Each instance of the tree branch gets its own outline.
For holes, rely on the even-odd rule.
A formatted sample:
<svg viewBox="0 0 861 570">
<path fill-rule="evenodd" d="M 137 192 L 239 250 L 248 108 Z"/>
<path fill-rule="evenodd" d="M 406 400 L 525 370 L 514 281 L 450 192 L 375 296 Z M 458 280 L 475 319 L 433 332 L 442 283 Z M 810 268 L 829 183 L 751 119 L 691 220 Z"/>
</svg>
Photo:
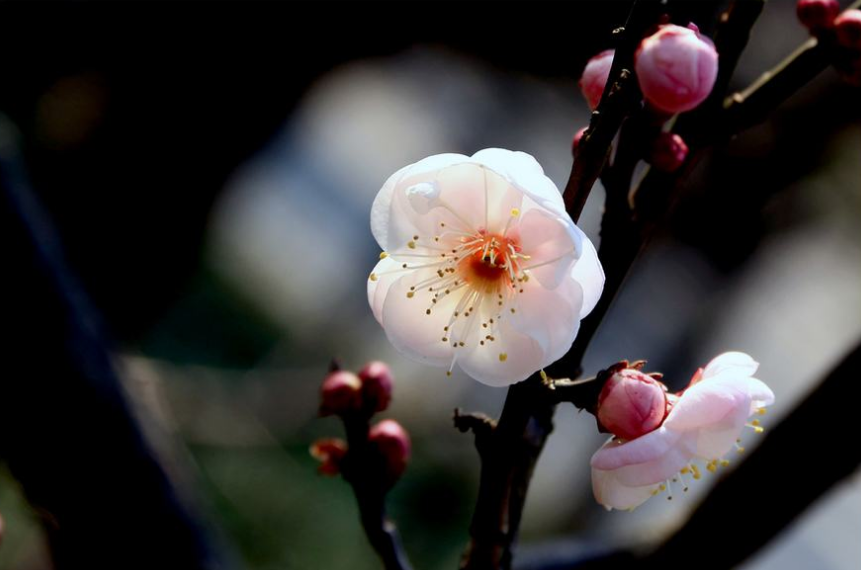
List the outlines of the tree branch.
<svg viewBox="0 0 861 570">
<path fill-rule="evenodd" d="M 410 570 L 411 566 L 404 550 L 396 525 L 386 516 L 385 499 L 389 489 L 386 483 L 385 468 L 386 463 L 379 453 L 368 441 L 369 419 L 364 413 L 353 416 L 344 418 L 348 449 L 341 465 L 341 472 L 345 480 L 352 486 L 358 505 L 362 526 L 371 545 L 379 556 L 386 570 Z"/>
</svg>

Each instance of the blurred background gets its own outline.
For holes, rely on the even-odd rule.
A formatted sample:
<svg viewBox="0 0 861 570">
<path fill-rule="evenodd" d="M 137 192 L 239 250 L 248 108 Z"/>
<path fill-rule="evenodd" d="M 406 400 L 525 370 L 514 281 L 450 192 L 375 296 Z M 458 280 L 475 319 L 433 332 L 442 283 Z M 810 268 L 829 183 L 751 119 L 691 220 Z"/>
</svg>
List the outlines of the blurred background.
<svg viewBox="0 0 861 570">
<path fill-rule="evenodd" d="M 611 30 L 624 22 L 630 2 L 487 3 L 391 3 L 0 3 L 0 110 L 19 133 L 24 162 L 36 194 L 56 227 L 58 244 L 108 337 L 131 409 L 228 567 L 248 570 L 379 567 L 361 530 L 351 490 L 342 481 L 320 478 L 307 449 L 317 437 L 342 435 L 338 421 L 316 418 L 318 388 L 332 356 L 355 370 L 371 358 L 390 362 L 398 379 L 389 416 L 402 422 L 413 436 L 414 460 L 389 499 L 409 553 L 419 568 L 455 568 L 467 535 L 479 470 L 472 440 L 451 428 L 454 407 L 499 414 L 505 392 L 408 361 L 394 352 L 367 306 L 364 283 L 380 252 L 369 230 L 369 206 L 384 180 L 398 168 L 432 154 L 499 146 L 533 154 L 559 187 L 568 179 L 571 137 L 590 117 L 575 82 L 588 58 L 608 46 Z M 672 222 L 641 258 L 586 356 L 587 374 L 621 359 L 646 359 L 675 386 L 684 385 L 696 368 L 725 350 L 744 350 L 761 362 L 759 375 L 778 395 L 765 427 L 791 409 L 861 336 L 861 112 L 857 91 L 828 69 L 757 127 L 705 158 Z M 712 482 L 706 478 L 679 501 L 652 500 L 634 513 L 603 512 L 590 495 L 588 459 L 601 442 L 592 417 L 561 406 L 528 498 L 519 559 L 528 564 L 547 545 L 573 552 L 658 540 L 682 522 Z M 38 397 L 55 401 L 63 378 L 37 379 L 4 372 L 5 395 L 0 395 L 0 461 L 13 449 L 16 463 L 0 467 L 0 510 L 4 523 L 0 569 L 52 569 L 48 545 L 51 517 L 28 503 L 26 470 L 14 466 L 55 451 L 30 441 L 29 422 L 52 426 L 55 444 L 72 456 L 89 442 L 59 435 L 74 424 L 53 425 L 36 398 L 16 398 L 21 385 L 49 382 Z M 743 568 L 854 570 L 861 555 L 853 529 L 861 515 L 861 483 L 857 476 L 839 485 Z M 795 18 L 793 1 L 768 3 L 733 82 L 740 88 L 777 63 L 808 35 Z M 686 4 L 675 21 L 693 20 L 708 34 L 721 1 Z M 597 244 L 603 190 L 595 188 L 580 224 Z M 104 479 L 120 503 L 139 489 L 107 472 Z M 36 292 L 23 300 L 6 292 L 3 305 L 42 304 Z M 17 283 L 21 273 L 4 253 L 4 281 Z M 782 484 L 785 474 L 763 473 L 762 485 Z M 799 442 L 798 461 L 805 461 L 805 448 L 829 442 Z M 21 245 L 14 236 L 4 241 L 5 253 Z M 21 356 L 4 348 L 7 365 Z M 65 408 L 75 418 L 74 397 Z"/>
</svg>

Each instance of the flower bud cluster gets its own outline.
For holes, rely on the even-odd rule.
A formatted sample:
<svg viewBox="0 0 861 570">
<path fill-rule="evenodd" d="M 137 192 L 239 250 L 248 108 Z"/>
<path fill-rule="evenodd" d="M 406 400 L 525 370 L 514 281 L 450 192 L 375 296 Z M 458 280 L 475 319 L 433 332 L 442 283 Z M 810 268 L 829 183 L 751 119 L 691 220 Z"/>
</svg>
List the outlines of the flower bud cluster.
<svg viewBox="0 0 861 570">
<path fill-rule="evenodd" d="M 408 463 L 411 451 L 410 437 L 404 428 L 395 420 L 383 420 L 371 426 L 369 422 L 375 413 L 385 411 L 391 402 L 394 376 L 386 363 L 372 360 L 357 373 L 345 370 L 334 370 L 327 375 L 322 383 L 319 416 L 337 416 L 343 419 L 352 450 L 344 440 L 336 438 L 326 438 L 316 441 L 310 448 L 311 455 L 320 462 L 318 469 L 321 474 L 332 476 L 342 474 L 347 478 L 372 478 L 384 489 L 390 488 L 402 475 Z"/>
</svg>

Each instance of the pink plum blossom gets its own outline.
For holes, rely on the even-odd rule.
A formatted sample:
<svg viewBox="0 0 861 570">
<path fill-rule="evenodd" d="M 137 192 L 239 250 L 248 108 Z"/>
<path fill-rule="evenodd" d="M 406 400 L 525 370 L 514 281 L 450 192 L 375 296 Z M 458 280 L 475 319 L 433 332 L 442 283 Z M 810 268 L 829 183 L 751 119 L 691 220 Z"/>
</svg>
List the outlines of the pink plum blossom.
<svg viewBox="0 0 861 570">
<path fill-rule="evenodd" d="M 630 440 L 614 437 L 593 455 L 591 462 L 593 491 L 597 501 L 609 509 L 633 509 L 671 485 L 672 480 L 678 481 L 686 489 L 686 477 L 700 479 L 699 461 L 703 462 L 710 472 L 726 462 L 722 457 L 734 448 L 743 449 L 738 446 L 740 433 L 747 426 L 761 433 L 758 420 L 749 420 L 750 416 L 762 413 L 775 400 L 772 391 L 761 381 L 753 377 L 759 365 L 749 355 L 737 352 L 728 352 L 715 358 L 703 369 L 697 371 L 688 387 L 678 394 L 669 396 L 671 408 L 660 428 Z"/>
<path fill-rule="evenodd" d="M 644 97 L 652 107 L 667 113 L 674 114 L 693 109 L 708 97 L 714 85 L 717 76 L 718 56 L 713 44 L 707 37 L 700 35 L 695 26 L 685 27 L 670 24 L 661 26 L 655 34 L 643 39 L 635 55 L 635 69 L 640 87 Z"/>
<path fill-rule="evenodd" d="M 604 275 L 593 245 L 567 214 L 560 192 L 531 155 L 500 149 L 485 149 L 470 157 L 458 154 L 435 155 L 400 170 L 390 177 L 375 199 L 371 214 L 372 233 L 384 251 L 370 276 L 367 291 L 371 308 L 393 345 L 405 355 L 428 364 L 447 367 L 450 374 L 455 364 L 476 380 L 492 386 L 512 385 L 565 355 L 579 330 L 579 321 L 593 309 L 603 289 Z"/>
<path fill-rule="evenodd" d="M 605 50 L 590 59 L 585 67 L 579 83 L 580 89 L 588 104 L 591 110 L 595 110 L 600 102 L 610 73 L 614 56 L 614 50 Z"/>
</svg>

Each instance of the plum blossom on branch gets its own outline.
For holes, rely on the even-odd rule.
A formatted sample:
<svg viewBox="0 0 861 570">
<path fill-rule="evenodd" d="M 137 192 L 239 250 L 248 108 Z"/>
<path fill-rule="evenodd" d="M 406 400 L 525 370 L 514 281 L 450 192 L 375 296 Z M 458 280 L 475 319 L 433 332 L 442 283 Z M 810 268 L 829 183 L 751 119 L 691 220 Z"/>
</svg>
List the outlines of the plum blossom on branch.
<svg viewBox="0 0 861 570">
<path fill-rule="evenodd" d="M 405 355 L 428 364 L 447 367 L 450 374 L 455 364 L 481 383 L 497 386 L 514 384 L 562 357 L 576 338 L 580 320 L 594 308 L 603 288 L 604 274 L 593 245 L 566 212 L 560 192 L 531 155 L 500 149 L 485 149 L 470 157 L 458 154 L 433 155 L 393 174 L 378 193 L 371 212 L 372 233 L 384 251 L 368 280 L 368 299 L 374 314 L 394 346 Z"/>
<path fill-rule="evenodd" d="M 728 352 L 715 358 L 704 368 L 695 373 L 688 387 L 677 394 L 667 394 L 665 398 L 656 395 L 649 389 L 654 381 L 637 389 L 621 390 L 609 381 L 606 387 L 624 393 L 630 412 L 638 418 L 651 417 L 651 409 L 667 410 L 662 423 L 648 422 L 648 432 L 631 439 L 624 438 L 618 433 L 593 455 L 591 462 L 593 489 L 597 501 L 609 509 L 633 509 L 649 498 L 668 489 L 674 479 L 685 487 L 685 478 L 700 479 L 699 461 L 703 462 L 707 470 L 713 471 L 726 462 L 722 458 L 735 447 L 741 452 L 739 437 L 745 426 L 761 433 L 758 419 L 750 420 L 750 416 L 764 413 L 766 407 L 774 402 L 774 394 L 763 382 L 753 377 L 759 365 L 749 355 L 738 352 Z M 618 399 L 611 394 L 599 402 L 597 415 L 601 420 L 601 406 L 611 402 L 618 407 Z M 623 413 L 617 409 L 609 414 L 618 418 Z M 617 419 L 613 425 L 623 423 Z"/>
</svg>

